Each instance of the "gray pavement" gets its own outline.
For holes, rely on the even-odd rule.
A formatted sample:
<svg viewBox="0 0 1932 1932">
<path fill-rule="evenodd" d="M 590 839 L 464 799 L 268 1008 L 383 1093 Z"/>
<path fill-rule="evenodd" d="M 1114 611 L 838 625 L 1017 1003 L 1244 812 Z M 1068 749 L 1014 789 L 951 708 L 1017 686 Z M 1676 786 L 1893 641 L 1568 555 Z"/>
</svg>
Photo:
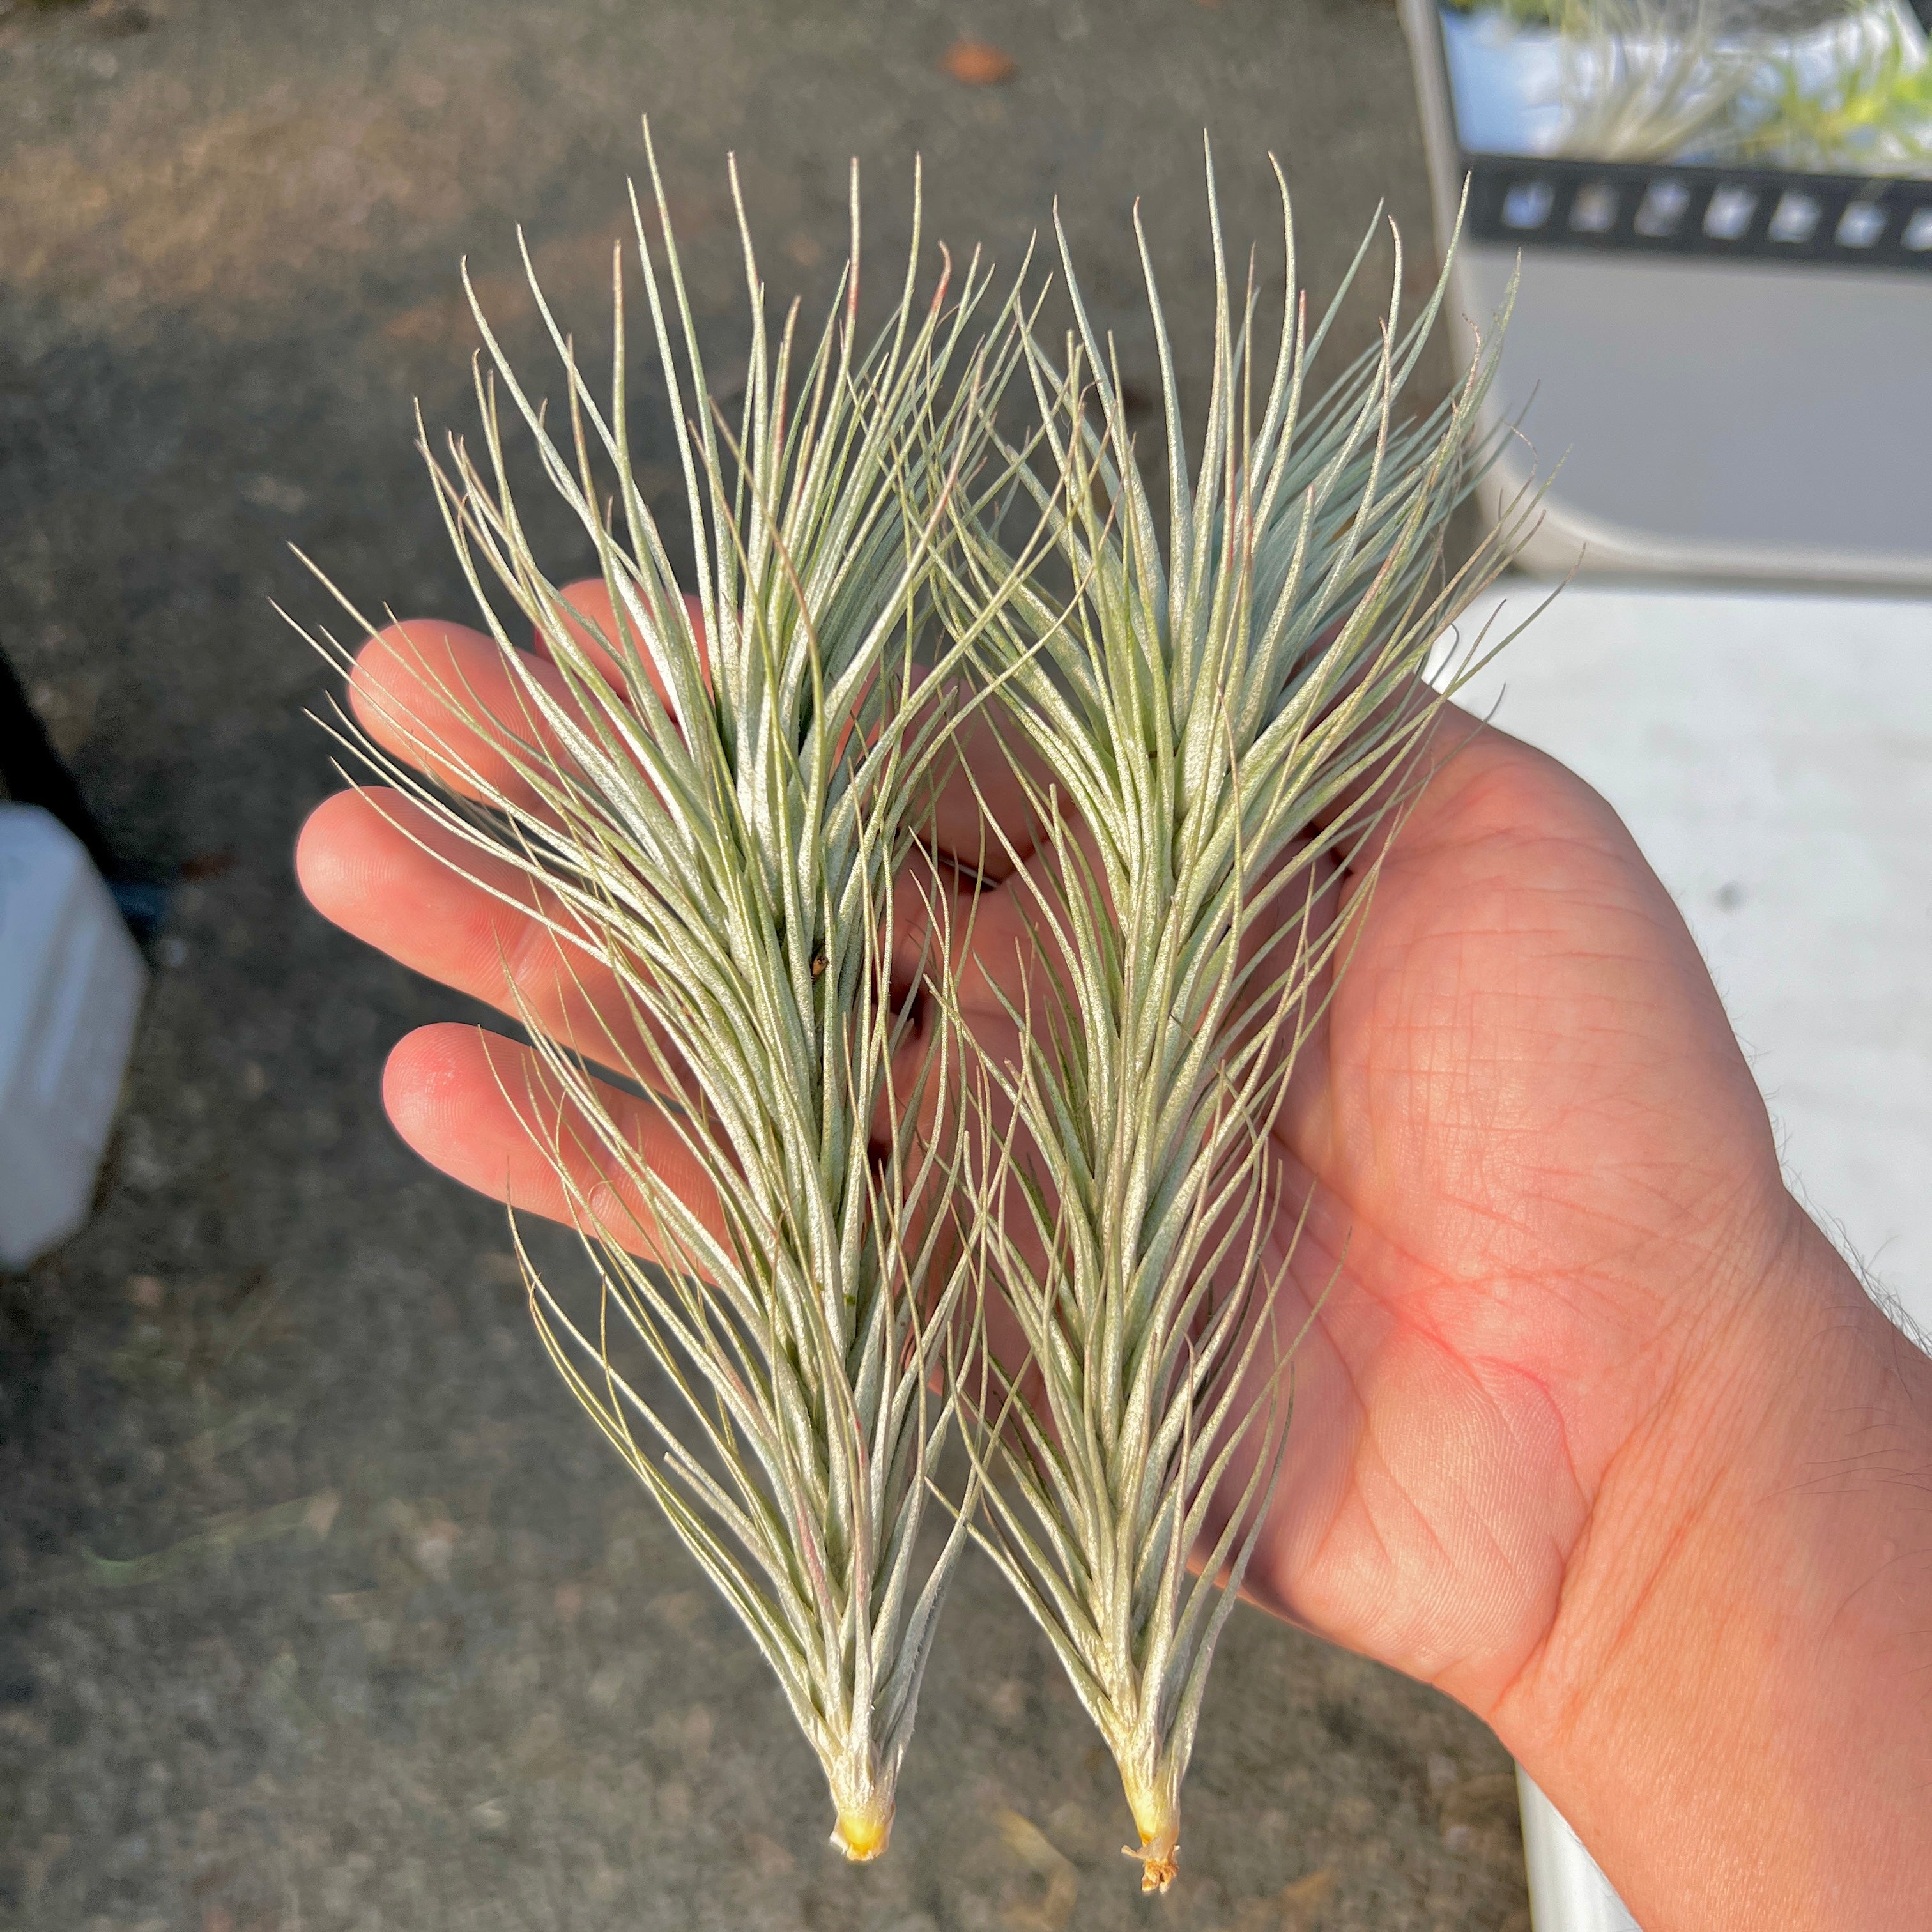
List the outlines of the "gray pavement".
<svg viewBox="0 0 1932 1932">
<path fill-rule="evenodd" d="M 822 0 L 461 0 L 385 8 L 356 0 L 145 0 L 51 8 L 0 4 L 0 632 L 129 860 L 182 876 L 94 1224 L 0 1295 L 0 1923 L 48 1932 L 608 1928 L 1527 1928 L 1506 1757 L 1484 1727 L 1436 1694 L 1244 1610 L 1224 1640 L 1190 1790 L 1186 1874 L 1165 1901 L 1135 1895 L 1118 1786 L 1042 1645 L 982 1564 L 968 1564 L 931 1676 L 890 1861 L 855 1872 L 827 1849 L 825 1796 L 758 1658 L 554 1378 L 529 1327 L 499 1212 L 416 1164 L 384 1124 L 376 1081 L 389 1042 L 463 1004 L 329 931 L 298 901 L 287 856 L 302 814 L 335 782 L 314 708 L 328 680 L 266 604 L 327 615 L 285 547 L 298 542 L 369 606 L 460 612 L 460 587 L 411 446 L 410 398 L 434 424 L 462 421 L 470 338 L 453 266 L 466 252 L 514 345 L 532 347 L 512 274 L 515 220 L 592 351 L 640 110 L 653 115 L 718 368 L 742 338 L 722 163 L 736 148 L 774 292 L 823 296 L 841 253 L 846 156 L 866 164 L 872 261 L 902 245 L 910 156 L 926 157 L 932 232 L 1013 260 L 1058 196 L 1132 370 L 1147 369 L 1126 217 L 1138 193 L 1177 313 L 1205 268 L 1198 136 L 1213 129 L 1234 236 L 1274 233 L 1265 150 L 1280 152 L 1298 190 L 1308 279 L 1328 286 L 1383 196 L 1431 266 L 1408 67 L 1392 9 L 1375 0 L 962 0 L 956 5 Z M 1004 85 L 965 86 L 939 64 L 961 34 L 997 44 L 1018 64 Z"/>
</svg>

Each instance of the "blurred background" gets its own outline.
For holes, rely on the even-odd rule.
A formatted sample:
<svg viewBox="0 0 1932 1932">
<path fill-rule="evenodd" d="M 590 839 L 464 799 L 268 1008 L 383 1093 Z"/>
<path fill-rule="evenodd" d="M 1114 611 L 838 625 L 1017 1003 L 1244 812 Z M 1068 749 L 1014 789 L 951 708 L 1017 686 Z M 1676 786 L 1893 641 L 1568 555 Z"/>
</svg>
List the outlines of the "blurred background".
<svg viewBox="0 0 1932 1932">
<path fill-rule="evenodd" d="M 0 4 L 0 639 L 130 877 L 172 886 L 122 1118 L 87 1229 L 0 1292 L 0 1923 L 62 1932 L 688 1928 L 1048 1932 L 1159 1922 L 1186 1932 L 1526 1932 L 1509 1762 L 1482 1726 L 1436 1694 L 1244 1611 L 1225 1638 L 1189 1792 L 1188 1866 L 1173 1896 L 1144 1906 L 1119 1852 L 1126 1816 L 1108 1763 L 1040 1642 L 982 1564 L 968 1562 L 928 1683 L 890 1862 L 854 1871 L 828 1850 L 824 1792 L 761 1662 L 541 1358 L 496 1210 L 420 1166 L 385 1124 L 376 1084 L 390 1043 L 463 1004 L 332 931 L 298 902 L 289 853 L 302 816 L 338 779 L 316 723 L 332 681 L 269 602 L 314 623 L 331 613 L 287 548 L 298 543 L 367 609 L 461 615 L 466 601 L 412 448 L 412 398 L 433 430 L 466 423 L 472 328 L 455 274 L 464 255 L 514 355 L 536 367 L 514 226 L 592 364 L 608 348 L 608 256 L 651 114 L 719 387 L 743 368 L 743 288 L 724 172 L 735 149 L 772 296 L 824 299 L 844 254 L 847 158 L 862 160 L 873 273 L 897 273 L 915 153 L 927 163 L 928 234 L 1015 265 L 1057 199 L 1082 256 L 1089 295 L 1150 404 L 1154 392 L 1128 220 L 1139 195 L 1193 385 L 1207 256 L 1199 138 L 1214 133 L 1230 238 L 1262 240 L 1264 287 L 1278 288 L 1270 148 L 1296 190 L 1306 281 L 1323 295 L 1382 202 L 1402 224 L 1416 291 L 1436 270 L 1408 56 L 1386 0 L 172 0 Z M 1366 302 L 1340 346 L 1370 339 Z M 579 562 L 559 522 L 556 571 Z"/>
</svg>

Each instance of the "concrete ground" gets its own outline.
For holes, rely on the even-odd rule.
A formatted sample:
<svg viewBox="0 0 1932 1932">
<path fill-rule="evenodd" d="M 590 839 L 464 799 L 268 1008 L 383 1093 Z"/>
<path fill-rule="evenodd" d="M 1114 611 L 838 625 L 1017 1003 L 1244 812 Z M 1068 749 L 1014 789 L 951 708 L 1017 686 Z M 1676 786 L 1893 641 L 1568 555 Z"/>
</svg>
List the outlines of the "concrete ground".
<svg viewBox="0 0 1932 1932">
<path fill-rule="evenodd" d="M 1090 296 L 1144 376 L 1126 213 L 1138 193 L 1178 316 L 1197 318 L 1204 251 L 1198 135 L 1214 132 L 1231 235 L 1270 236 L 1270 147 L 1295 182 L 1308 280 L 1327 288 L 1384 196 L 1430 272 L 1422 170 L 1403 45 L 1382 0 L 118 0 L 57 7 L 0 4 L 0 634 L 128 860 L 180 884 L 94 1225 L 0 1295 L 0 1923 L 42 1932 L 809 1928 L 916 1932 L 1163 1924 L 1194 1932 L 1527 1928 L 1508 1760 L 1485 1728 L 1434 1694 L 1244 1611 L 1224 1640 L 1191 1784 L 1186 1874 L 1164 1902 L 1134 1894 L 1118 1788 L 1042 1646 L 983 1565 L 969 1564 L 947 1618 L 887 1863 L 855 1872 L 827 1849 L 824 1793 L 760 1662 L 540 1357 L 495 1210 L 418 1165 L 384 1124 L 376 1077 L 392 1041 L 462 1004 L 328 929 L 298 901 L 288 854 L 302 816 L 336 782 L 315 709 L 329 680 L 267 606 L 327 616 L 286 545 L 297 542 L 368 605 L 460 613 L 460 586 L 412 448 L 411 397 L 434 424 L 463 421 L 470 326 L 455 291 L 460 254 L 526 358 L 535 346 L 514 280 L 513 223 L 526 223 L 545 282 L 593 346 L 640 110 L 652 114 L 718 368 L 742 338 L 723 157 L 737 150 L 774 293 L 822 297 L 842 253 L 846 156 L 866 164 L 874 262 L 902 242 L 910 156 L 926 157 L 931 231 L 1013 260 L 1058 196 L 1087 263 Z M 962 34 L 1004 49 L 1018 70 L 1002 84 L 966 85 L 940 65 Z"/>
</svg>

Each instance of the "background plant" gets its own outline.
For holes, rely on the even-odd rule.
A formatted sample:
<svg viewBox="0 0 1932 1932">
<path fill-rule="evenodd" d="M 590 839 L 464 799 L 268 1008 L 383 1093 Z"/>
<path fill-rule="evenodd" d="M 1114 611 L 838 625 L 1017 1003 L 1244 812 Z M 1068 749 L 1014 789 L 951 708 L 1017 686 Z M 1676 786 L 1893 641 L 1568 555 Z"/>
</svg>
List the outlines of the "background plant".
<svg viewBox="0 0 1932 1932">
<path fill-rule="evenodd" d="M 1897 0 L 1446 0 L 1454 12 L 1492 14 L 1524 29 L 1547 29 L 1558 36 L 1564 119 L 1557 152 L 1579 158 L 1626 161 L 1701 160 L 1760 163 L 1802 170 L 1918 172 L 1932 164 L 1932 75 L 1922 27 Z"/>
<path fill-rule="evenodd" d="M 1559 152 L 1593 158 L 1628 161 L 1665 160 L 1728 139 L 1738 106 L 1758 80 L 1764 63 L 1761 46 L 1731 38 L 1724 12 L 1705 0 L 1690 8 L 1670 8 L 1652 0 L 1563 0 L 1554 21 L 1562 38 L 1564 128 Z"/>
<path fill-rule="evenodd" d="M 1740 157 L 1792 169 L 1877 173 L 1932 172 L 1932 61 L 1928 58 L 1923 32 L 1892 7 L 1872 8 L 1859 43 L 1832 66 L 1822 83 L 1789 53 L 1770 62 L 1759 91 L 1756 122 L 1739 140 Z"/>
</svg>

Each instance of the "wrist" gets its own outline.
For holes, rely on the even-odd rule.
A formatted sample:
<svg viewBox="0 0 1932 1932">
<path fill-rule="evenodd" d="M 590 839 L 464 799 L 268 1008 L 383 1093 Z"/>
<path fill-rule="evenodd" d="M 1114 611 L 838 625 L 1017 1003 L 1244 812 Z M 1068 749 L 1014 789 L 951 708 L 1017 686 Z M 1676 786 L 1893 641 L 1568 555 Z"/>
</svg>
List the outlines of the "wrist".
<svg viewBox="0 0 1932 1932">
<path fill-rule="evenodd" d="M 1560 1608 L 1539 1653 L 1491 1714 L 1501 1736 L 1592 1848 L 1648 1932 L 1691 1927 L 1893 1927 L 1932 1890 L 1932 1365 L 1879 1312 L 1820 1233 L 1795 1207 L 1775 1260 L 1757 1284 L 1723 1299 L 1704 1342 L 1605 1474 L 1584 1535 L 1567 1562 Z"/>
</svg>

